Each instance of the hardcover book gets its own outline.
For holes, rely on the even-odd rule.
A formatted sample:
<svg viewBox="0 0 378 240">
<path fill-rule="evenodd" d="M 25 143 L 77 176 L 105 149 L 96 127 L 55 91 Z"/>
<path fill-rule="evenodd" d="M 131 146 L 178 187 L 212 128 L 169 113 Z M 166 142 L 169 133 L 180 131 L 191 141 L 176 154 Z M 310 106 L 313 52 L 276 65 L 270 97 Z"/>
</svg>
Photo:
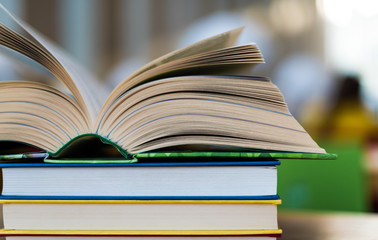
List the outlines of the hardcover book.
<svg viewBox="0 0 378 240">
<path fill-rule="evenodd" d="M 108 231 L 123 231 L 127 235 L 141 235 L 145 234 L 172 235 L 235 235 L 269 232 L 279 233 L 277 222 L 277 204 L 281 204 L 280 200 L 155 200 L 28 200 L 2 199 L 4 220 L 4 228 L 16 230 L 56 230 L 85 231 L 99 230 Z"/>
<path fill-rule="evenodd" d="M 154 151 L 183 151 L 187 150 L 210 151 L 257 151 L 312 153 L 326 155 L 325 150 L 319 147 L 290 113 L 278 88 L 268 78 L 252 76 L 239 76 L 246 69 L 251 69 L 255 64 L 264 62 L 263 56 L 255 43 L 238 46 L 233 45 L 243 28 L 235 29 L 212 37 L 167 54 L 147 64 L 129 76 L 110 92 L 106 92 L 99 81 L 73 61 L 64 52 L 45 39 L 32 28 L 15 17 L 1 5 L 0 10 L 2 15 L 7 16 L 22 30 L 16 31 L 0 24 L 0 44 L 32 59 L 43 66 L 65 85 L 68 93 L 41 83 L 26 81 L 10 81 L 0 82 L 0 142 L 21 142 L 45 150 L 50 156 L 59 157 L 71 144 L 83 142 L 86 138 L 94 137 L 112 145 L 128 158 L 136 154 L 142 154 Z"/>
<path fill-rule="evenodd" d="M 277 192 L 277 170 L 276 165 L 280 165 L 280 161 L 264 161 L 236 162 L 227 162 L 148 163 L 124 164 L 88 164 L 12 163 L 0 164 L 2 171 L 2 199 L 99 199 L 171 199 L 190 199 L 194 200 L 213 199 L 233 200 L 240 199 L 279 199 Z"/>
<path fill-rule="evenodd" d="M 66 231 L 50 230 L 52 231 L 44 230 L 40 231 L 26 230 L 6 230 L 2 229 L 0 232 L 0 236 L 4 237 L 8 240 L 45 240 L 53 238 L 59 240 L 114 240 L 161 240 L 165 239 L 174 240 L 190 240 L 194 239 L 207 240 L 275 240 L 281 236 L 281 230 L 276 230 L 268 231 L 270 230 L 254 231 L 232 231 L 232 235 L 227 235 L 231 231 L 225 231 L 225 235 L 217 235 L 221 233 L 217 230 L 216 234 L 210 231 L 201 231 L 202 235 L 192 235 L 191 232 L 185 232 L 186 235 L 177 235 L 174 231 L 168 232 L 164 232 L 165 235 L 157 235 L 149 234 L 145 230 L 142 235 L 134 235 L 141 232 L 133 231 L 134 232 L 117 231 Z"/>
</svg>

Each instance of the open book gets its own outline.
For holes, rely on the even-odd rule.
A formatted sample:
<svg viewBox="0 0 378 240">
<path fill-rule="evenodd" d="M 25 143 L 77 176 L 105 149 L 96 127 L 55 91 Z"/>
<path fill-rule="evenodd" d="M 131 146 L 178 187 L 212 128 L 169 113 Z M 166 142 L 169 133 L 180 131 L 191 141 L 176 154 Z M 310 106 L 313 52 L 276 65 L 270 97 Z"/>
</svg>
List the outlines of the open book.
<svg viewBox="0 0 378 240">
<path fill-rule="evenodd" d="M 180 150 L 223 151 L 233 149 L 248 151 L 274 151 L 316 153 L 326 153 L 313 140 L 290 113 L 278 88 L 267 78 L 235 75 L 243 69 L 252 68 L 255 64 L 265 62 L 258 47 L 254 44 L 233 46 L 242 28 L 235 29 L 212 37 L 167 54 L 147 64 L 126 78 L 110 93 L 104 92 L 101 83 L 75 63 L 61 50 L 45 39 L 28 25 L 10 14 L 2 5 L 0 13 L 9 15 L 21 30 L 17 32 L 0 24 L 0 43 L 34 60 L 46 68 L 68 88 L 69 94 L 40 83 L 28 81 L 12 81 L 0 82 L 0 141 L 15 141 L 25 143 L 45 150 L 53 156 L 57 156 L 68 146 L 88 136 L 94 136 L 113 145 L 125 155 L 130 155 L 155 151 Z"/>
</svg>

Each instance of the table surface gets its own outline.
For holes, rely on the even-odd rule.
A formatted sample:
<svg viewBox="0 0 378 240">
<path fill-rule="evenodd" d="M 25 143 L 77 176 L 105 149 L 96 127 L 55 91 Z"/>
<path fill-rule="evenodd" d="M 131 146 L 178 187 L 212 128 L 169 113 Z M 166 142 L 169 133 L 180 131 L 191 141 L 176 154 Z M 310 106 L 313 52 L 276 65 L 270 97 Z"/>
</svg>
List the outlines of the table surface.
<svg viewBox="0 0 378 240">
<path fill-rule="evenodd" d="M 278 219 L 279 225 L 283 232 L 281 240 L 297 240 L 301 239 L 312 240 L 353 240 L 359 239 L 370 240 L 378 239 L 378 214 L 358 213 L 311 213 L 289 212 L 279 212 Z"/>
</svg>

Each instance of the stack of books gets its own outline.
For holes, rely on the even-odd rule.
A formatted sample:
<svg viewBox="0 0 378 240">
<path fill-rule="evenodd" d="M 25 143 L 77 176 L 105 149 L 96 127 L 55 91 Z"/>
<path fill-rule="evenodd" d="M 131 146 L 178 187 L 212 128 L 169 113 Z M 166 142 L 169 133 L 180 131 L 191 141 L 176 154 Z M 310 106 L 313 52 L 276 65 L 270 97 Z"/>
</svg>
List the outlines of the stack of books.
<svg viewBox="0 0 378 240">
<path fill-rule="evenodd" d="M 174 239 L 267 239 L 279 237 L 281 233 L 277 223 L 277 206 L 281 201 L 277 194 L 277 159 L 288 158 L 330 159 L 334 158 L 316 144 L 290 113 L 278 88 L 268 78 L 232 75 L 263 61 L 262 54 L 255 44 L 232 46 L 242 29 L 232 30 L 201 41 L 152 61 L 125 79 L 105 98 L 99 83 L 57 48 L 0 5 L 0 11 L 18 26 L 22 34 L 0 24 L 0 43 L 36 61 L 46 68 L 68 88 L 70 94 L 42 83 L 23 81 L 0 82 L 0 152 L 2 156 L 3 188 L 1 198 L 3 206 L 4 229 L 0 233 L 8 239 L 18 240 L 55 238 L 60 239 L 161 239 L 169 236 Z M 26 153 L 21 150 L 25 145 L 44 150 L 42 152 Z M 7 151 L 13 146 L 18 154 Z"/>
<path fill-rule="evenodd" d="M 215 236 L 231 239 L 264 237 L 263 239 L 275 238 L 281 234 L 277 224 L 277 205 L 281 202 L 276 194 L 277 176 L 276 166 L 280 161 L 267 161 L 156 163 L 105 164 L 6 163 L 1 165 L 3 173 L 3 186 L 2 199 L 5 230 L 1 232 L 9 239 L 36 239 L 36 237 L 53 236 L 57 238 L 86 236 L 99 237 L 122 236 L 128 239 L 132 236 L 148 236 L 152 239 L 164 236 L 175 236 L 179 239 L 189 236 L 214 239 Z"/>
</svg>

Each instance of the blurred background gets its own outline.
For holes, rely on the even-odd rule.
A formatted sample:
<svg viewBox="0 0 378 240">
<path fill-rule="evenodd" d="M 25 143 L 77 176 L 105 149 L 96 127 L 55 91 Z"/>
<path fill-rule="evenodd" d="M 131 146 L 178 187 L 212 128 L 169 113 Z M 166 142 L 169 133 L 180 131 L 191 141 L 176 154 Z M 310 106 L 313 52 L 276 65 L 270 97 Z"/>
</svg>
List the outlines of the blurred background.
<svg viewBox="0 0 378 240">
<path fill-rule="evenodd" d="M 319 161 L 291 160 L 283 161 L 278 170 L 278 193 L 284 201 L 280 209 L 297 210 L 378 212 L 378 50 L 378 0 L 271 0 L 263 1 L 241 0 L 46 0 L 0 0 L 5 7 L 64 48 L 100 78 L 114 86 L 126 76 L 150 60 L 168 52 L 209 36 L 240 26 L 246 26 L 239 43 L 256 42 L 263 52 L 266 62 L 255 69 L 254 74 L 270 77 L 281 89 L 292 113 L 319 144 L 329 152 L 339 154 L 337 161 Z M 19 79 L 26 75 L 0 52 L 0 80 Z M 31 75 L 28 71 L 27 76 L 39 78 L 39 74 Z"/>
</svg>

